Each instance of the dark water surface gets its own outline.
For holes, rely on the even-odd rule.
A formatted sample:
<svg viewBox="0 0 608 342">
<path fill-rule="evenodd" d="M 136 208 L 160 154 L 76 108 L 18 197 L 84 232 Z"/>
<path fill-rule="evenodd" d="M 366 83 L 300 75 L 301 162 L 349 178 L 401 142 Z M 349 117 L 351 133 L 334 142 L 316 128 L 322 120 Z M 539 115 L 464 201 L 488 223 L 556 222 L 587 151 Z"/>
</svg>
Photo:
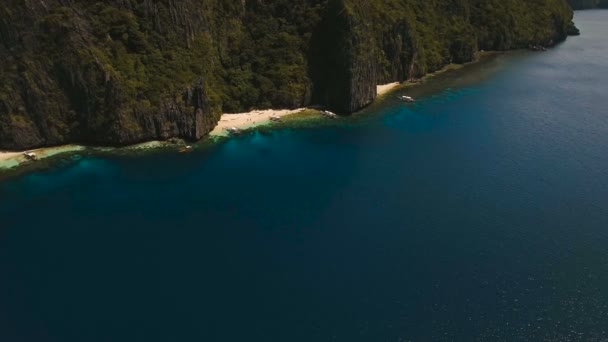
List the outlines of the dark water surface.
<svg viewBox="0 0 608 342">
<path fill-rule="evenodd" d="M 0 341 L 410 341 L 608 341 L 608 20 L 608 11 L 577 12 L 577 21 L 584 33 L 545 53 L 521 53 L 497 57 L 486 63 L 448 74 L 408 93 L 422 98 L 411 107 L 390 98 L 354 118 L 297 129 L 286 128 L 248 134 L 190 154 L 161 153 L 140 157 L 86 157 L 62 166 L 5 180 L 0 185 Z"/>
</svg>

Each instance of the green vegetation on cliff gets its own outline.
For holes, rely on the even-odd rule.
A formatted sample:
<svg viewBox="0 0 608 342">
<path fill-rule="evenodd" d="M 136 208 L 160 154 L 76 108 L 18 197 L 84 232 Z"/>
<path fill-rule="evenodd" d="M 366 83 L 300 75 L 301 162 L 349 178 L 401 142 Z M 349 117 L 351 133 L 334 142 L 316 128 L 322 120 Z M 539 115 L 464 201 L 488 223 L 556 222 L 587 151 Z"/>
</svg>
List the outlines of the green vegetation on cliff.
<svg viewBox="0 0 608 342">
<path fill-rule="evenodd" d="M 478 50 L 503 50 L 525 48 L 531 45 L 551 46 L 565 38 L 572 19 L 572 11 L 563 0 L 432 0 L 424 1 L 378 0 L 361 1 L 353 0 L 332 1 L 320 27 L 324 33 L 320 36 L 319 48 L 312 54 L 319 62 L 313 70 L 315 77 L 315 85 L 321 88 L 316 94 L 318 101 L 343 112 L 352 112 L 369 103 L 375 96 L 375 84 L 394 81 L 401 81 L 435 71 L 450 63 L 462 63 L 471 61 Z"/>
<path fill-rule="evenodd" d="M 18 149 L 72 142 L 103 144 L 122 144 L 177 136 L 193 140 L 201 138 L 213 128 L 221 113 L 248 110 L 255 107 L 297 107 L 314 103 L 325 105 L 342 112 L 352 112 L 370 103 L 376 97 L 375 84 L 418 77 L 452 62 L 463 63 L 472 60 L 478 50 L 503 50 L 538 45 L 551 45 L 564 39 L 572 18 L 572 12 L 564 0 L 268 0 L 160 0 L 62 1 L 5 0 L 0 8 L 0 148 Z"/>
</svg>

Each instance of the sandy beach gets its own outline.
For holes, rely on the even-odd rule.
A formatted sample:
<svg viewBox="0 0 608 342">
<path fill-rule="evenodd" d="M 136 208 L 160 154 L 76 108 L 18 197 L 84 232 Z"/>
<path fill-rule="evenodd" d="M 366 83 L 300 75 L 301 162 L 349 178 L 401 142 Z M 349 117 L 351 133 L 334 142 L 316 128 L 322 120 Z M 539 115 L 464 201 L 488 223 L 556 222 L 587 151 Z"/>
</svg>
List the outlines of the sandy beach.
<svg viewBox="0 0 608 342">
<path fill-rule="evenodd" d="M 209 136 L 228 136 L 227 128 L 234 127 L 240 129 L 246 129 L 266 124 L 270 122 L 271 117 L 282 117 L 302 112 L 306 108 L 298 108 L 300 109 L 288 110 L 258 110 L 245 113 L 225 114 L 222 115 L 220 120 L 214 130 L 210 132 Z"/>
<path fill-rule="evenodd" d="M 19 152 L 10 152 L 0 151 L 0 162 L 8 160 L 15 158 L 21 157 L 23 153 Z"/>
<path fill-rule="evenodd" d="M 377 86 L 377 95 L 380 96 L 385 94 L 389 92 L 400 85 L 400 83 L 398 82 L 394 82 L 392 83 L 391 83 L 380 85 Z"/>
<path fill-rule="evenodd" d="M 298 108 L 300 109 L 288 110 L 277 110 L 273 109 L 252 111 L 243 113 L 223 114 L 215 129 L 208 135 L 213 136 L 228 136 L 227 128 L 234 127 L 240 129 L 246 129 L 262 125 L 268 124 L 271 117 L 282 117 L 302 112 L 306 108 Z M 383 95 L 389 92 L 400 85 L 399 81 L 377 86 L 377 92 L 378 96 Z"/>
<path fill-rule="evenodd" d="M 239 129 L 246 129 L 267 124 L 271 121 L 271 117 L 282 117 L 293 114 L 299 113 L 306 108 L 292 110 L 259 110 L 246 113 L 227 114 L 223 114 L 215 129 L 208 135 L 213 136 L 228 136 L 226 128 L 235 127 Z M 0 151 L 0 170 L 14 168 L 29 161 L 24 154 L 26 152 L 32 152 L 36 154 L 36 159 L 41 160 L 61 153 L 79 151 L 85 149 L 85 146 L 75 145 L 66 145 L 62 146 L 43 148 L 24 151 Z M 167 146 L 165 142 L 157 141 L 152 141 L 124 147 L 124 149 L 137 150 L 154 148 Z M 114 148 L 108 148 L 109 151 Z"/>
<path fill-rule="evenodd" d="M 62 153 L 78 151 L 85 149 L 85 146 L 75 145 L 63 145 L 65 146 L 52 147 L 30 150 L 26 151 L 35 153 L 38 160 L 46 158 Z M 28 161 L 23 152 L 4 151 L 0 151 L 0 169 L 5 169 L 12 168 L 17 166 Z"/>
<path fill-rule="evenodd" d="M 279 110 L 275 109 L 261 110 L 257 110 L 243 113 L 223 114 L 217 125 L 208 135 L 214 137 L 228 136 L 228 128 L 248 129 L 270 123 L 272 117 L 283 117 L 299 113 L 307 108 L 300 108 L 291 110 L 287 109 Z M 28 161 L 24 154 L 25 151 L 18 152 L 12 151 L 0 151 L 0 169 L 7 169 L 16 167 Z M 50 157 L 61 153 L 78 151 L 86 148 L 84 146 L 76 145 L 65 145 L 56 147 L 43 148 L 26 151 L 35 153 L 38 160 Z M 399 81 L 377 86 L 377 90 L 378 96 L 384 95 L 400 85 Z M 131 149 L 144 149 L 164 146 L 163 142 L 155 141 L 124 147 Z"/>
</svg>

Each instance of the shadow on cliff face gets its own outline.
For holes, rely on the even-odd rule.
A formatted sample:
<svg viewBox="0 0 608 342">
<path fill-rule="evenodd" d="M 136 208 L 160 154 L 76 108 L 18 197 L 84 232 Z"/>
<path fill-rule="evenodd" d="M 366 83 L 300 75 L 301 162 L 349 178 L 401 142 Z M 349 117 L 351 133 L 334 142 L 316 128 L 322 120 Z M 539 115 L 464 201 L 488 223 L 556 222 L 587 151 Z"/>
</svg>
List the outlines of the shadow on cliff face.
<svg viewBox="0 0 608 342">
<path fill-rule="evenodd" d="M 343 2 L 339 0 L 332 0 L 328 4 L 323 14 L 323 19 L 314 32 L 311 41 L 311 47 L 309 53 L 309 70 L 313 84 L 313 90 L 312 103 L 323 105 L 342 112 L 347 106 L 349 96 L 348 81 L 350 77 L 348 67 L 350 57 L 347 52 L 349 45 L 348 38 L 348 18 L 342 13 L 345 11 Z"/>
</svg>

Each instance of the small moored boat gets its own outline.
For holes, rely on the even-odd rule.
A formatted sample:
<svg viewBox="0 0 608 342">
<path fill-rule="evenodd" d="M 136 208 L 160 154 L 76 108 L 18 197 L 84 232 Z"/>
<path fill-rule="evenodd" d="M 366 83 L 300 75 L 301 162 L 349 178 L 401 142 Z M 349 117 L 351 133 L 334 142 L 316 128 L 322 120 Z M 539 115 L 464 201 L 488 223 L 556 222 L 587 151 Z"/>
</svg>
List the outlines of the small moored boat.
<svg viewBox="0 0 608 342">
<path fill-rule="evenodd" d="M 269 120 L 270 118 L 270 120 L 275 122 L 279 122 L 283 121 L 281 119 L 281 117 L 277 116 L 270 116 Z"/>
<path fill-rule="evenodd" d="M 330 111 L 326 110 L 322 111 L 321 113 L 324 115 L 333 119 L 335 119 L 339 116 L 338 115 Z"/>
<path fill-rule="evenodd" d="M 229 127 L 225 129 L 229 134 L 238 134 L 242 132 L 242 130 L 236 127 Z"/>
<path fill-rule="evenodd" d="M 413 97 L 405 95 L 403 95 L 398 98 L 402 100 L 402 101 L 409 102 L 415 102 L 415 99 Z"/>
<path fill-rule="evenodd" d="M 186 146 L 185 146 L 181 148 L 180 148 L 179 152 L 182 153 L 184 153 L 192 151 L 192 146 L 188 146 L 190 145 Z"/>
<path fill-rule="evenodd" d="M 37 159 L 37 154 L 33 152 L 24 152 L 23 155 L 26 159 L 31 160 L 33 160 L 32 161 Z"/>
</svg>

